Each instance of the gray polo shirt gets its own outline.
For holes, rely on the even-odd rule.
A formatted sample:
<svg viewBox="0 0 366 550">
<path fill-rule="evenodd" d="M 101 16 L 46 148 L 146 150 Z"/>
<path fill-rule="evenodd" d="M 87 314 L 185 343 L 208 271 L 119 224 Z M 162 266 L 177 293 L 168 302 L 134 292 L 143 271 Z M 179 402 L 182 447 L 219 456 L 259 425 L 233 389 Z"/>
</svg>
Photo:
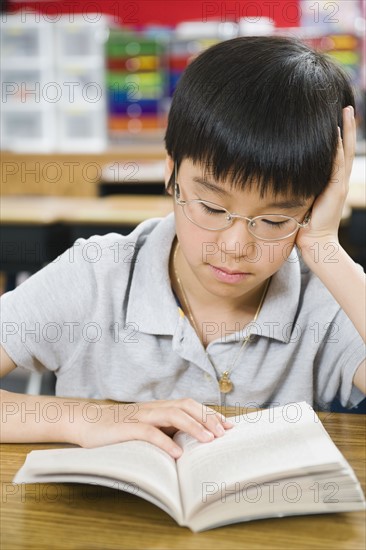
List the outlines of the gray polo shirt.
<svg viewBox="0 0 366 550">
<path fill-rule="evenodd" d="M 60 396 L 85 397 L 126 401 L 141 401 L 190 397 L 208 404 L 222 404 L 217 375 L 188 319 L 180 312 L 170 284 L 168 262 L 175 231 L 174 215 L 170 214 L 166 218 L 146 220 L 126 237 L 116 233 L 77 240 L 72 247 L 1 299 L 2 317 L 2 345 L 16 364 L 30 370 L 37 371 L 45 368 L 54 371 L 57 377 L 56 393 Z M 282 405 L 303 399 L 317 408 L 326 409 L 337 394 L 344 406 L 353 407 L 365 397 L 352 383 L 353 375 L 365 356 L 365 346 L 357 331 L 323 284 L 299 259 L 294 248 L 289 258 L 272 278 L 264 304 L 256 323 L 252 328 L 253 335 L 231 375 L 235 390 L 226 395 L 226 405 L 255 406 Z M 231 365 L 241 344 L 243 332 L 224 334 L 221 327 L 207 324 L 207 330 L 217 331 L 217 338 L 208 345 L 207 350 L 216 368 L 222 372 Z"/>
</svg>

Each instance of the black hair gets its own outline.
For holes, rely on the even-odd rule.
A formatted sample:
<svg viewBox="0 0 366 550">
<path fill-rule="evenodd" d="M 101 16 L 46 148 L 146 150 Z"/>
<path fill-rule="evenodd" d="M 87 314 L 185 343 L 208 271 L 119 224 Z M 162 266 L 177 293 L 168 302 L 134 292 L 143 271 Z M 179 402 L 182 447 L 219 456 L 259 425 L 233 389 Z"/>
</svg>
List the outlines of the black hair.
<svg viewBox="0 0 366 550">
<path fill-rule="evenodd" d="M 275 194 L 286 194 L 303 198 L 315 197 L 323 191 L 330 178 L 338 141 L 338 125 L 342 129 L 342 109 L 349 105 L 355 106 L 354 95 L 347 74 L 328 56 L 312 49 L 298 39 L 286 37 L 251 37 L 237 38 L 221 42 L 204 51 L 189 64 L 179 81 L 173 96 L 165 138 L 167 152 L 179 166 L 184 157 L 209 168 L 211 175 L 217 180 L 228 178 L 232 186 L 243 189 L 255 185 L 262 197 L 268 189 Z M 169 186 L 175 181 L 172 174 Z"/>
</svg>

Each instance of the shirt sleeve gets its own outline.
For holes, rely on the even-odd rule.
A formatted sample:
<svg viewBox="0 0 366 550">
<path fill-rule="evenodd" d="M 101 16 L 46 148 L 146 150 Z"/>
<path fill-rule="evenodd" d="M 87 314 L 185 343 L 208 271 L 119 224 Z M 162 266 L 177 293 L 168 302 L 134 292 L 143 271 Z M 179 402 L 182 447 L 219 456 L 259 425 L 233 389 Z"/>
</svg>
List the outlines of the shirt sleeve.
<svg viewBox="0 0 366 550">
<path fill-rule="evenodd" d="M 17 366 L 33 371 L 41 371 L 45 369 L 56 371 L 71 359 L 78 350 L 85 334 L 85 324 L 92 319 L 93 298 L 97 290 L 93 267 L 95 258 L 85 254 L 83 244 L 86 239 L 78 239 L 73 246 L 13 290 L 1 296 L 1 344 Z"/>
<path fill-rule="evenodd" d="M 342 309 L 339 309 L 332 321 L 329 325 L 317 355 L 315 363 L 315 370 L 317 399 L 320 405 L 331 402 L 336 397 L 338 398 L 343 407 L 351 408 L 356 406 L 366 397 L 357 387 L 353 385 L 353 378 L 357 369 L 365 359 L 366 353 L 365 343 L 351 321 Z"/>
</svg>

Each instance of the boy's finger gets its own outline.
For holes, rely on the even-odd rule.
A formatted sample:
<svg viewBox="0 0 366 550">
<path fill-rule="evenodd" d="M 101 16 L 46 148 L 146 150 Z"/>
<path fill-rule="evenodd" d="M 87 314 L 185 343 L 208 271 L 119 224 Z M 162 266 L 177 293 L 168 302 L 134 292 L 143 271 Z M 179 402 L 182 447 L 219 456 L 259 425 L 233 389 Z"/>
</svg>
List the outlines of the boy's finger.
<svg viewBox="0 0 366 550">
<path fill-rule="evenodd" d="M 166 435 L 159 429 L 154 426 L 148 424 L 142 423 L 135 424 L 130 439 L 143 440 L 153 444 L 168 453 L 171 457 L 175 459 L 179 458 L 182 454 L 182 449 L 167 435 Z"/>
<path fill-rule="evenodd" d="M 224 431 L 233 427 L 233 423 L 229 421 L 220 413 L 190 398 L 155 402 L 150 405 L 156 405 L 149 407 L 149 403 L 146 403 L 146 407 L 141 408 L 138 415 L 140 421 L 163 428 L 173 428 L 184 431 L 188 433 L 200 441 L 205 442 L 212 440 L 215 436 L 218 437 L 224 435 Z"/>
<path fill-rule="evenodd" d="M 213 423 L 220 422 L 225 427 L 231 427 L 232 423 L 226 420 L 225 416 L 211 408 L 198 402 L 191 398 L 182 398 L 184 399 L 172 400 L 159 400 L 142 404 L 147 408 L 178 407 L 194 417 L 198 421 L 205 424 L 208 422 Z"/>
<path fill-rule="evenodd" d="M 189 414 L 194 417 L 197 421 L 201 423 L 210 431 L 216 435 L 222 435 L 224 430 L 232 427 L 231 422 L 227 421 L 224 415 L 205 405 L 203 405 L 191 399 L 187 399 L 182 401 L 182 409 Z"/>
<path fill-rule="evenodd" d="M 351 173 L 353 160 L 355 155 L 356 137 L 356 127 L 354 115 L 354 111 L 352 106 L 347 106 L 343 111 L 344 138 L 343 142 L 344 156 L 346 183 L 348 186 L 348 181 Z"/>
<path fill-rule="evenodd" d="M 180 408 L 176 407 L 163 407 L 165 408 L 155 409 L 145 413 L 142 421 L 161 427 L 168 427 L 172 426 L 177 429 L 185 432 L 202 442 L 207 442 L 213 440 L 215 436 L 223 435 L 223 432 L 218 431 L 217 427 L 217 421 L 214 425 L 213 429 L 206 427 L 191 413 L 186 412 Z"/>
<path fill-rule="evenodd" d="M 331 176 L 330 183 L 339 185 L 339 183 L 343 180 L 344 174 L 345 164 L 344 151 L 340 128 L 338 126 L 338 141 L 337 152 L 333 163 Z"/>
<path fill-rule="evenodd" d="M 156 409 L 145 410 L 140 416 L 142 422 L 163 428 L 173 427 L 187 433 L 196 439 L 201 442 L 208 442 L 213 440 L 215 436 L 219 437 L 225 434 L 225 429 L 217 418 L 210 418 L 210 422 L 204 423 L 199 413 L 195 418 L 195 413 L 190 410 L 187 412 L 180 407 L 172 406 L 170 407 L 163 407 Z"/>
</svg>

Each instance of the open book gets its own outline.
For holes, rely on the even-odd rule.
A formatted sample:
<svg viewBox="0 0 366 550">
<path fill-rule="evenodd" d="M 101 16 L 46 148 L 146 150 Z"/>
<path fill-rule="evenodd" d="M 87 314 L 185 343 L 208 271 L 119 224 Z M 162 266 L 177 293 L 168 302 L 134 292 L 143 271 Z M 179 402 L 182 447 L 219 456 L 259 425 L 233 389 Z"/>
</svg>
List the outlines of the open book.
<svg viewBox="0 0 366 550">
<path fill-rule="evenodd" d="M 131 441 L 91 449 L 73 448 L 32 451 L 14 478 L 13 483 L 58 482 L 69 482 L 97 484 L 130 492 L 153 503 L 174 518 L 179 525 L 186 526 L 196 532 L 232 523 L 270 517 L 361 510 L 365 509 L 364 495 L 353 470 L 331 440 L 313 409 L 305 401 L 233 417 L 234 427 L 223 436 L 208 443 L 201 443 L 185 433 L 177 432 L 174 438 L 184 451 L 178 461 L 152 444 L 141 441 Z"/>
</svg>

